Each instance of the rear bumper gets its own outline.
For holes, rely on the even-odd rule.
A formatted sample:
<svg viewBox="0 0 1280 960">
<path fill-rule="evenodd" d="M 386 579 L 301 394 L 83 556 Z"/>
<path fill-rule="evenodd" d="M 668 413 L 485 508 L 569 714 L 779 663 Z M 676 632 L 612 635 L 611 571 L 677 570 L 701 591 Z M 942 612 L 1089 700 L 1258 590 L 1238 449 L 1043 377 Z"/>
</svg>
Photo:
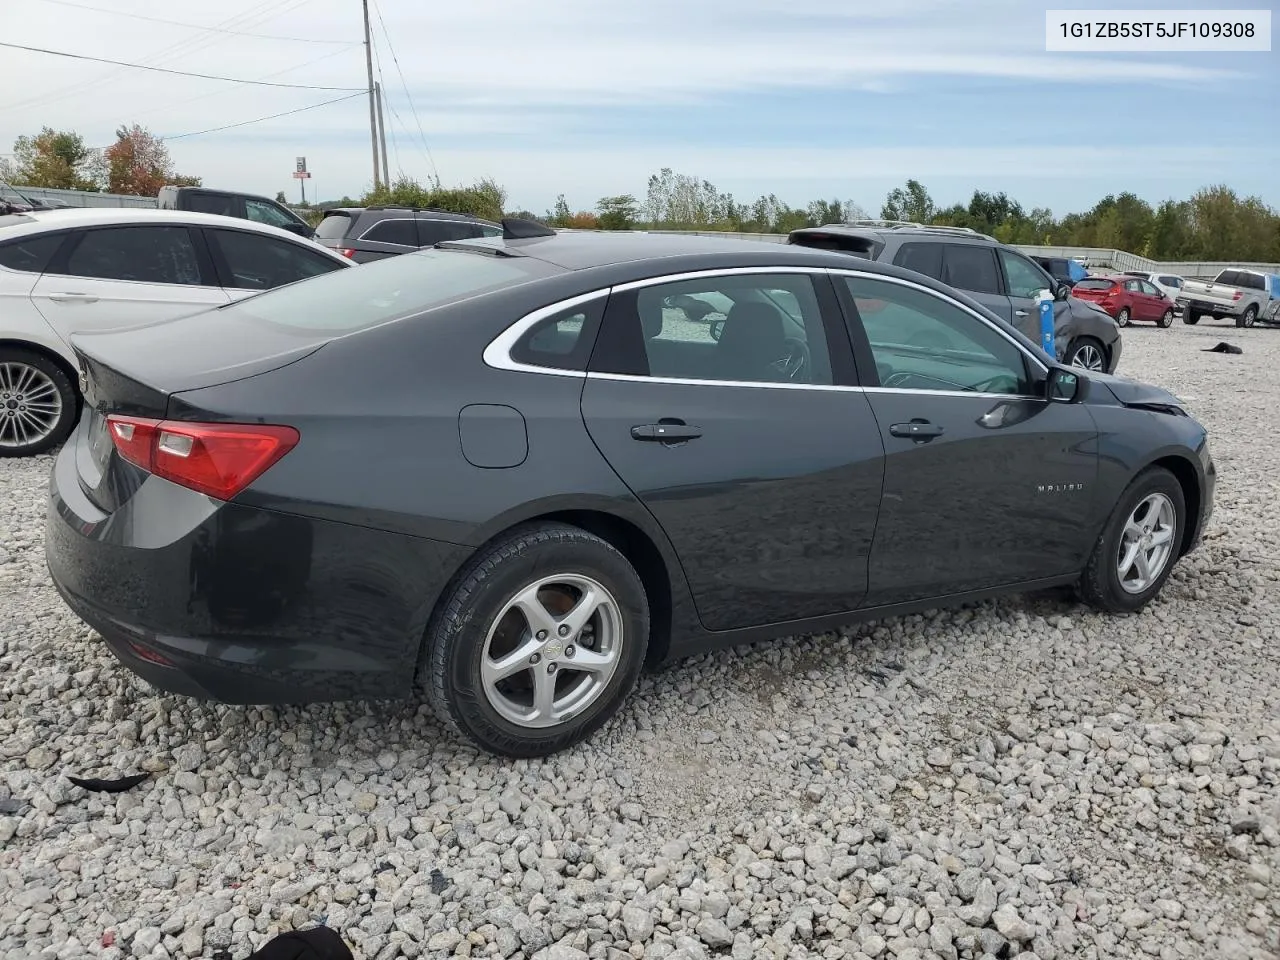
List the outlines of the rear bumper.
<svg viewBox="0 0 1280 960">
<path fill-rule="evenodd" d="M 1235 303 L 1229 304 L 1200 300 L 1193 298 L 1185 298 L 1179 297 L 1175 303 L 1184 311 L 1190 309 L 1203 314 L 1217 314 L 1223 316 L 1232 316 L 1238 313 L 1243 313 L 1244 307 L 1240 304 Z"/>
<path fill-rule="evenodd" d="M 46 560 L 54 584 L 72 611 L 100 634 L 114 654 L 134 672 L 164 691 L 230 703 L 293 703 L 402 697 L 411 694 L 424 626 L 435 599 L 469 548 L 216 501 L 150 476 L 113 515 L 103 515 L 84 494 L 76 477 L 76 441 L 65 445 L 53 467 L 46 523 Z"/>
</svg>

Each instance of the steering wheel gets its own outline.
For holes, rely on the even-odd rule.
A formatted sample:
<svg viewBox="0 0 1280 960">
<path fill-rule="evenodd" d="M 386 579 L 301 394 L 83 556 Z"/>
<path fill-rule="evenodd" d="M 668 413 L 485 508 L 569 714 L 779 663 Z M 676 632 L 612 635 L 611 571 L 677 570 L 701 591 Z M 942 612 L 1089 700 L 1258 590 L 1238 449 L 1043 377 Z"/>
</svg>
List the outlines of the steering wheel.
<svg viewBox="0 0 1280 960">
<path fill-rule="evenodd" d="M 976 392 L 998 392 L 1003 393 L 1016 391 L 1016 381 L 1008 374 L 1002 373 L 980 382 L 971 386 L 970 389 Z M 1007 387 L 1011 385 L 1014 387 L 1014 391 L 1005 390 L 993 391 L 987 388 L 999 385 Z"/>
<path fill-rule="evenodd" d="M 788 381 L 799 382 L 807 382 L 811 365 L 811 355 L 808 346 L 802 339 L 794 337 L 786 337 L 784 342 L 788 350 L 787 355 L 774 362 L 774 366 Z"/>
</svg>

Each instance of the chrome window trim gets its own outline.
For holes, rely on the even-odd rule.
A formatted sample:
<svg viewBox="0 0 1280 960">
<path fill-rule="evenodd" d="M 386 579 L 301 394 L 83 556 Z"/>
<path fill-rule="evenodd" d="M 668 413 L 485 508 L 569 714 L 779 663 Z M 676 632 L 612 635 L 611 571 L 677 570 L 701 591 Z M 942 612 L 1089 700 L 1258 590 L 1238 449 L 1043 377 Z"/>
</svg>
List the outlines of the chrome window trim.
<svg viewBox="0 0 1280 960">
<path fill-rule="evenodd" d="M 846 392 L 903 394 L 1008 400 L 1042 400 L 1046 398 L 1023 394 L 1005 394 L 844 385 L 755 382 L 656 377 L 567 370 L 517 362 L 509 355 L 515 344 L 536 324 L 555 314 L 620 292 L 671 283 L 721 276 L 784 274 L 851 276 L 883 281 L 918 290 L 958 308 L 995 331 L 1046 375 L 1049 369 L 1008 333 L 966 305 L 917 282 L 856 269 L 788 265 L 715 268 L 641 279 L 595 290 L 547 305 L 528 314 L 511 324 L 487 345 L 482 355 L 484 363 L 493 369 L 590 379 L 682 385 L 697 385 Z"/>
</svg>

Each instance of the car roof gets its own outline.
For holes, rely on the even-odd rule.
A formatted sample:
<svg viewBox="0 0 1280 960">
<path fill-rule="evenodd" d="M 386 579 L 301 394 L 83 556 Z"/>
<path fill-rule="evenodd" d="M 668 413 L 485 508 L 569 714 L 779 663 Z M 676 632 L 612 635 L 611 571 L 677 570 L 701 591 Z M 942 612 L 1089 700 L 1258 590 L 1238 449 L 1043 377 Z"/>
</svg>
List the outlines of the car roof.
<svg viewBox="0 0 1280 960">
<path fill-rule="evenodd" d="M 482 223 L 494 226 L 499 226 L 495 222 L 470 214 L 466 214 L 432 208 L 415 207 L 400 205 L 374 205 L 366 207 L 339 207 L 329 208 L 324 211 L 325 216 L 333 214 L 343 215 L 353 218 L 365 213 L 397 213 L 428 214 L 432 218 Z"/>
<path fill-rule="evenodd" d="M 849 268 L 849 254 L 821 250 L 782 243 L 700 235 L 630 231 L 626 232 L 564 231 L 551 236 L 514 239 L 496 237 L 459 240 L 438 244 L 442 248 L 467 249 L 500 253 L 511 256 L 528 256 L 574 271 L 638 261 L 672 258 L 721 258 L 728 256 L 782 266 L 786 265 Z"/>
<path fill-rule="evenodd" d="M 888 236 L 902 235 L 913 236 L 946 236 L 959 241 L 969 241 L 999 244 L 997 239 L 969 228 L 927 224 L 905 221 L 881 220 L 860 220 L 843 223 L 829 224 L 820 226 L 799 228 L 790 232 L 789 236 L 821 234 L 830 234 L 868 238 L 883 239 Z"/>
<path fill-rule="evenodd" d="M 25 234 L 33 234 L 54 230 L 120 225 L 180 225 L 231 228 L 261 233 L 303 244 L 310 248 L 324 250 L 328 256 L 336 256 L 321 246 L 280 228 L 250 220 L 200 212 L 135 208 L 96 208 L 66 208 L 54 210 L 36 210 L 21 214 L 31 222 L 11 225 L 0 231 L 0 240 Z"/>
</svg>

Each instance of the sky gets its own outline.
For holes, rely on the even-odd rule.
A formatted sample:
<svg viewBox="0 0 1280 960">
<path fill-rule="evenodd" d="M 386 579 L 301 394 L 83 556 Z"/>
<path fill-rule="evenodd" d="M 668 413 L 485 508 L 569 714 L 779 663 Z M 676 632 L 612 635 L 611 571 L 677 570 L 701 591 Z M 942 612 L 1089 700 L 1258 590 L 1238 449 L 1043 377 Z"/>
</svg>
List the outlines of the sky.
<svg viewBox="0 0 1280 960">
<path fill-rule="evenodd" d="M 384 89 L 391 173 L 461 185 L 491 176 L 508 190 L 508 209 L 548 210 L 562 193 L 573 209 L 591 209 L 602 196 L 630 193 L 643 201 L 649 176 L 664 167 L 710 181 L 742 202 L 769 193 L 796 206 L 820 197 L 853 200 L 875 216 L 887 192 L 912 177 L 923 182 L 940 205 L 966 201 L 973 190 L 1004 191 L 1027 207 L 1050 207 L 1057 215 L 1088 208 L 1106 194 L 1130 190 L 1154 203 L 1221 182 L 1280 208 L 1280 53 L 1045 53 L 1045 4 L 1016 0 L 485 0 L 370 0 L 376 72 Z M 374 177 L 367 95 L 214 133 L 190 134 L 312 106 L 367 87 L 360 0 L 88 0 L 6 0 L 2 41 L 183 71 L 332 90 L 247 85 L 147 71 L 0 48 L 0 156 L 17 136 L 48 127 L 76 130 L 92 145 L 106 146 L 118 125 L 135 122 L 166 138 L 179 173 L 201 176 L 209 186 L 299 197 L 294 158 L 307 157 L 309 199 L 361 195 Z M 1165 0 L 1159 8 L 1214 8 Z M 1055 0 L 1055 9 L 1103 6 Z"/>
</svg>

